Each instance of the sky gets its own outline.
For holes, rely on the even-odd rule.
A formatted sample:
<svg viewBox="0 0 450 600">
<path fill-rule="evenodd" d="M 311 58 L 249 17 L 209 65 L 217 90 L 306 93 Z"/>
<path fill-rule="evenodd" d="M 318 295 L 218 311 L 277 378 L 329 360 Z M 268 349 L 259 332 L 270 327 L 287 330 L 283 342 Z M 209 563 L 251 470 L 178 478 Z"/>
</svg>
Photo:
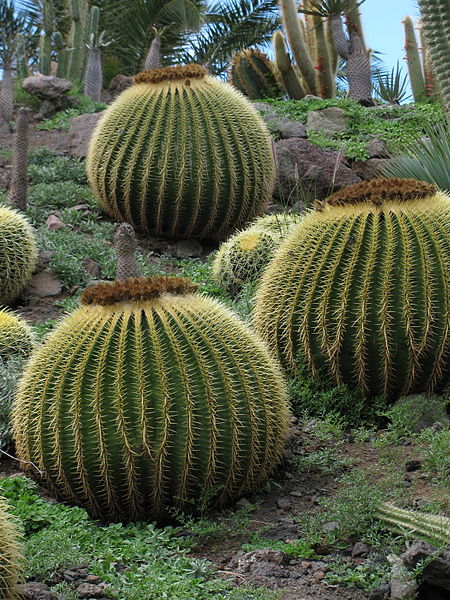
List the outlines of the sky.
<svg viewBox="0 0 450 600">
<path fill-rule="evenodd" d="M 406 74 L 406 65 L 403 59 L 405 54 L 403 49 L 404 43 L 404 32 L 402 22 L 403 18 L 409 14 L 416 23 L 419 13 L 417 0 L 366 0 L 360 7 L 361 15 L 366 42 L 366 46 L 384 54 L 379 55 L 390 71 L 396 64 L 398 59 Z"/>
</svg>

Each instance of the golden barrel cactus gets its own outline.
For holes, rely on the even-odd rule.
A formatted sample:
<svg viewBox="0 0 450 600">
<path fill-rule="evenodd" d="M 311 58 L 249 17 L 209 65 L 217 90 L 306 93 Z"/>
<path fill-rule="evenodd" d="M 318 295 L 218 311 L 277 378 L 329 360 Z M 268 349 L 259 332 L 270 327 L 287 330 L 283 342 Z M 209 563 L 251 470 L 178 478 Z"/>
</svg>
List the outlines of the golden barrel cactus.
<svg viewBox="0 0 450 600">
<path fill-rule="evenodd" d="M 15 520 L 9 512 L 9 507 L 4 499 L 0 496 L 0 600 L 13 600 L 18 597 L 18 584 L 22 577 L 24 563 L 24 559 L 22 553 L 22 540 L 17 526 Z"/>
<path fill-rule="evenodd" d="M 27 220 L 18 212 L 4 206 L 0 206 L 0 304 L 7 305 L 18 296 L 31 276 L 35 266 L 37 253 L 33 231 Z"/>
<path fill-rule="evenodd" d="M 31 329 L 27 323 L 21 318 L 17 316 L 12 312 L 8 310 L 0 308 L 0 359 L 5 360 L 14 355 L 21 355 L 25 357 L 29 355 L 33 348 L 33 334 Z"/>
<path fill-rule="evenodd" d="M 271 195 L 274 186 L 275 172 L 270 135 L 260 116 L 247 99 L 232 87 L 207 75 L 205 69 L 197 64 L 144 71 L 135 77 L 135 84 L 120 95 L 108 109 L 95 130 L 89 148 L 87 167 L 91 187 L 103 210 L 116 219 L 130 223 L 135 229 L 166 238 L 213 238 L 222 239 L 260 214 Z"/>
<path fill-rule="evenodd" d="M 320 374 L 336 383 L 359 387 L 368 395 L 386 395 L 392 398 L 418 392 L 443 390 L 450 382 L 450 197 L 432 185 L 407 179 L 379 179 L 350 186 L 332 195 L 306 216 L 283 243 L 265 272 L 259 289 L 253 323 L 289 372 L 296 374 L 299 362 L 316 375 Z"/>
<path fill-rule="evenodd" d="M 266 479 L 282 456 L 287 426 L 288 408 L 284 384 L 278 367 L 261 341 L 232 313 L 218 302 L 196 294 L 189 280 L 172 277 L 146 278 L 89 287 L 82 296 L 82 306 L 64 320 L 32 356 L 21 381 L 13 414 L 14 433 L 18 455 L 31 473 L 30 460 L 43 472 L 42 480 L 61 498 L 85 507 L 93 516 L 111 521 L 166 520 L 172 508 L 194 512 L 202 501 L 223 504 L 246 493 Z"/>
</svg>

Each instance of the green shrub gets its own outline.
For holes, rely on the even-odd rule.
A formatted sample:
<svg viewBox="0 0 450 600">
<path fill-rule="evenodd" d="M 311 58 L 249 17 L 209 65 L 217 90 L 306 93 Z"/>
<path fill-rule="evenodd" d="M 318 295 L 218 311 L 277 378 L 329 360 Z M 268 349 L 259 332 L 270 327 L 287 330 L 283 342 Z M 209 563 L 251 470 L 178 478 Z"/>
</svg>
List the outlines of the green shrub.
<svg viewBox="0 0 450 600">
<path fill-rule="evenodd" d="M 28 175 L 29 179 L 32 184 L 47 183 L 52 183 L 66 181 L 73 181 L 74 183 L 83 184 L 87 183 L 84 161 L 62 155 L 58 155 L 45 147 L 41 147 L 30 154 L 29 160 Z"/>
</svg>

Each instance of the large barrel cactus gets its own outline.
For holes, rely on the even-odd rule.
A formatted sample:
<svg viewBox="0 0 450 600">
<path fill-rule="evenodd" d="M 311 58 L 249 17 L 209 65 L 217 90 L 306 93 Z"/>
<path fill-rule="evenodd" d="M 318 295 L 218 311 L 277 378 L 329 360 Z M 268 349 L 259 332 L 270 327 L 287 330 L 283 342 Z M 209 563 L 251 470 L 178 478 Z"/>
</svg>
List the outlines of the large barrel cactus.
<svg viewBox="0 0 450 600">
<path fill-rule="evenodd" d="M 19 212 L 0 205 L 0 304 L 7 305 L 18 296 L 31 276 L 36 262 L 36 246 L 33 231 L 27 220 Z"/>
<path fill-rule="evenodd" d="M 61 498 L 85 507 L 93 516 L 107 520 L 129 521 L 138 519 L 165 520 L 173 507 L 186 511 L 194 511 L 204 502 L 223 504 L 251 490 L 265 479 L 279 461 L 283 450 L 288 411 L 285 390 L 279 369 L 263 344 L 241 321 L 218 302 L 195 294 L 189 279 L 156 277 L 148 279 L 133 279 L 88 288 L 81 297 L 82 306 L 64 320 L 32 357 L 21 382 L 13 415 L 14 433 L 18 455 L 33 474 L 32 462 L 43 472 L 42 479 Z"/>
<path fill-rule="evenodd" d="M 22 575 L 24 559 L 23 560 L 21 538 L 15 521 L 9 512 L 9 508 L 5 500 L 0 497 L 0 600 L 12 600 L 19 596 L 17 587 Z"/>
<path fill-rule="evenodd" d="M 260 286 L 254 317 L 255 326 L 291 373 L 297 373 L 299 364 L 305 365 L 315 374 L 362 389 L 368 395 L 386 395 L 392 398 L 416 392 L 443 390 L 450 382 L 450 197 L 432 185 L 407 179 L 381 179 L 350 186 L 332 195 L 316 210 L 309 213 L 284 242 L 265 272 Z"/>
<path fill-rule="evenodd" d="M 275 174 L 269 133 L 259 114 L 244 97 L 230 86 L 209 76 L 201 65 L 189 65 L 144 71 L 135 77 L 135 85 L 123 92 L 109 108 L 97 126 L 90 144 L 87 169 L 93 191 L 104 211 L 118 220 L 127 221 L 136 229 L 166 238 L 223 238 L 261 213 L 272 192 Z"/>
<path fill-rule="evenodd" d="M 31 329 L 25 321 L 8 310 L 0 309 L 0 360 L 6 360 L 14 355 L 28 356 L 31 352 L 33 348 L 33 334 Z"/>
</svg>

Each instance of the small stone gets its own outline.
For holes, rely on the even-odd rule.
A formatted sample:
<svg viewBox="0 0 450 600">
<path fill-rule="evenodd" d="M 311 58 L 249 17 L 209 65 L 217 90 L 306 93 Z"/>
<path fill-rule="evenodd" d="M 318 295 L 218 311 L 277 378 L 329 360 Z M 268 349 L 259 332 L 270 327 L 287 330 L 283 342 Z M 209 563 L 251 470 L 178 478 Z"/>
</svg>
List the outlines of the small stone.
<svg viewBox="0 0 450 600">
<path fill-rule="evenodd" d="M 55 296 L 60 294 L 62 289 L 62 285 L 55 272 L 50 269 L 46 269 L 33 275 L 26 288 L 26 293 L 36 296 L 43 297 Z"/>
<path fill-rule="evenodd" d="M 374 137 L 367 144 L 366 148 L 369 158 L 387 158 L 390 154 L 387 145 L 384 141 L 378 138 Z"/>
<path fill-rule="evenodd" d="M 310 569 L 312 565 L 312 563 L 308 561 L 301 561 L 300 566 L 304 569 Z"/>
<path fill-rule="evenodd" d="M 291 507 L 291 503 L 289 499 L 287 498 L 279 498 L 277 501 L 277 505 L 279 509 L 285 510 L 289 510 Z"/>
<path fill-rule="evenodd" d="M 190 240 L 182 240 L 178 242 L 174 245 L 174 248 L 176 256 L 181 258 L 192 257 L 201 257 L 203 250 L 202 244 L 198 240 L 192 239 Z"/>
<path fill-rule="evenodd" d="M 352 549 L 351 556 L 355 558 L 356 557 L 366 557 L 369 553 L 370 550 L 368 545 L 362 542 L 356 542 L 353 547 Z"/>
<path fill-rule="evenodd" d="M 85 580 L 87 583 L 96 584 L 100 583 L 101 579 L 97 576 L 92 574 L 88 574 L 85 578 Z"/>
<path fill-rule="evenodd" d="M 391 565 L 390 596 L 392 600 L 409 600 L 415 597 L 417 590 L 417 582 L 408 570 L 400 557 L 393 554 L 387 556 L 389 562 Z"/>
<path fill-rule="evenodd" d="M 86 271 L 95 279 L 100 279 L 101 275 L 100 265 L 95 261 L 89 258 L 87 258 L 83 260 L 83 265 Z"/>
<path fill-rule="evenodd" d="M 78 597 L 83 599 L 100 598 L 104 598 L 104 591 L 105 585 L 103 584 L 99 585 L 95 585 L 90 583 L 83 583 L 76 587 L 76 593 Z"/>
<path fill-rule="evenodd" d="M 337 530 L 340 526 L 339 522 L 335 521 L 330 521 L 332 522 L 328 522 L 323 525 L 322 530 L 325 532 L 329 532 Z"/>
<path fill-rule="evenodd" d="M 36 582 L 30 582 L 19 585 L 17 590 L 18 596 L 22 600 L 60 600 L 59 596 L 52 592 L 47 585 L 42 583 Z"/>
<path fill-rule="evenodd" d="M 89 208 L 90 207 L 86 204 L 80 204 L 70 207 L 70 210 L 79 211 L 83 210 L 84 211 L 88 210 Z"/>
<path fill-rule="evenodd" d="M 304 494 L 301 491 L 297 490 L 292 490 L 290 493 L 291 496 L 301 498 L 299 497 L 303 497 Z"/>
<path fill-rule="evenodd" d="M 235 507 L 238 509 L 248 508 L 252 504 L 244 497 L 243 497 L 235 503 Z"/>
<path fill-rule="evenodd" d="M 389 597 L 390 595 L 390 584 L 386 582 L 381 584 L 380 585 L 380 586 L 370 591 L 369 594 L 368 600 L 382 600 Z"/>
<path fill-rule="evenodd" d="M 35 269 L 35 273 L 43 270 L 48 266 L 51 259 L 54 256 L 55 252 L 50 250 L 45 250 L 39 252 Z"/>
<path fill-rule="evenodd" d="M 307 129 L 317 132 L 320 131 L 324 131 L 331 135 L 342 132 L 346 130 L 345 111 L 338 107 L 330 107 L 321 110 L 317 110 L 308 112 L 306 125 Z"/>
<path fill-rule="evenodd" d="M 316 583 L 323 580 L 325 578 L 325 574 L 323 571 L 319 570 L 314 572 L 312 579 L 313 582 Z"/>
<path fill-rule="evenodd" d="M 48 229 L 51 230 L 59 230 L 65 227 L 65 225 L 58 216 L 57 216 L 53 214 L 48 216 L 45 223 Z"/>
</svg>

